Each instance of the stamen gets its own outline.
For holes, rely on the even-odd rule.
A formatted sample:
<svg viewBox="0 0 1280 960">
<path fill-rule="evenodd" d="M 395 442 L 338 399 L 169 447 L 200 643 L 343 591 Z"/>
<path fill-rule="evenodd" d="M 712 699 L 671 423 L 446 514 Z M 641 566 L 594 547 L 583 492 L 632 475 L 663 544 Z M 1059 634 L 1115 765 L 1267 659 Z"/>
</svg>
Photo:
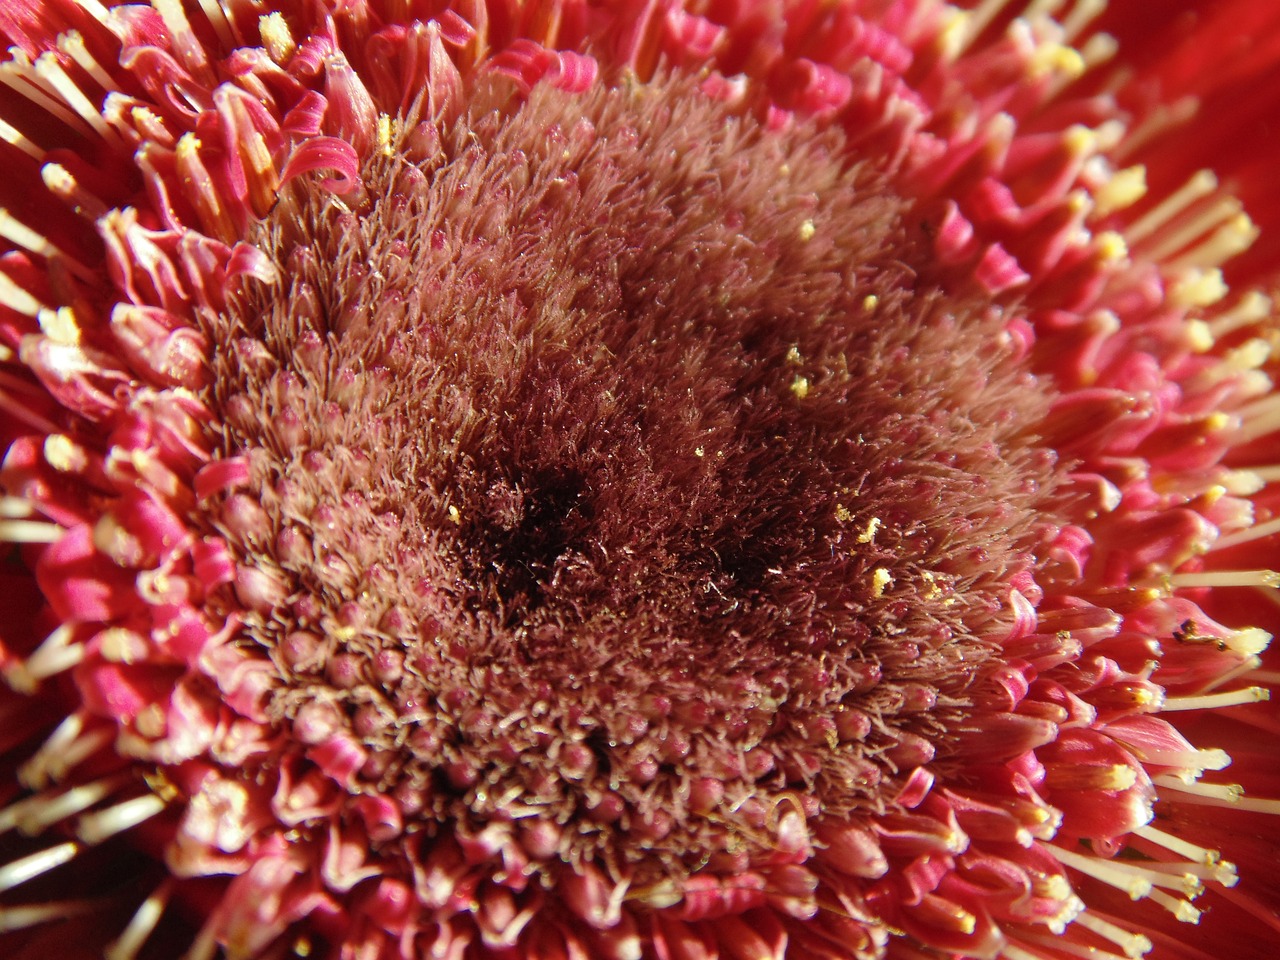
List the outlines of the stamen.
<svg viewBox="0 0 1280 960">
<path fill-rule="evenodd" d="M 1029 935 L 1024 933 L 1020 934 L 1025 940 L 1053 951 L 1084 958 L 1088 960 L 1126 960 L 1120 955 L 1088 945 L 1075 943 L 1058 938 Z"/>
<path fill-rule="evenodd" d="M 1126 229 L 1125 234 L 1131 247 L 1154 234 L 1180 215 L 1195 202 L 1208 196 L 1218 189 L 1218 179 L 1211 171 L 1201 170 L 1192 176 L 1187 183 Z"/>
<path fill-rule="evenodd" d="M 80 848 L 75 842 L 69 841 L 32 854 L 9 863 L 0 868 L 0 892 L 5 892 L 54 869 L 72 860 L 77 854 Z"/>
<path fill-rule="evenodd" d="M 1197 696 L 1173 697 L 1165 699 L 1162 712 L 1208 709 L 1212 710 L 1252 703 L 1264 702 L 1270 699 L 1270 691 L 1264 687 L 1254 686 L 1235 691 Z"/>
<path fill-rule="evenodd" d="M 1088 38 L 1083 45 L 1078 48 L 1084 65 L 1084 72 L 1089 72 L 1098 66 L 1111 60 L 1119 50 L 1119 41 L 1109 33 L 1097 33 Z"/>
<path fill-rule="evenodd" d="M 66 104 L 106 142 L 114 146 L 124 145 L 118 133 L 103 117 L 100 109 L 95 107 L 85 94 L 66 73 L 53 52 L 46 52 L 37 58 L 34 65 L 35 72 L 53 88 Z"/>
<path fill-rule="evenodd" d="M 80 327 L 72 308 L 63 306 L 53 310 L 48 309 L 40 311 L 37 320 L 42 333 L 57 344 L 75 346 L 83 342 Z"/>
<path fill-rule="evenodd" d="M 1116 924 L 1086 910 L 1076 918 L 1076 922 L 1085 928 L 1120 947 L 1126 956 L 1135 960 L 1150 951 L 1153 945 L 1149 938 L 1142 935 L 1125 929 Z"/>
<path fill-rule="evenodd" d="M 1280 800 L 1245 796 L 1243 788 L 1237 784 L 1220 785 L 1181 781 L 1177 778 L 1163 776 L 1152 779 L 1159 787 L 1176 791 L 1184 795 L 1177 798 L 1178 802 L 1201 806 L 1213 806 L 1274 815 L 1280 814 Z"/>
<path fill-rule="evenodd" d="M 1145 166 L 1137 165 L 1113 172 L 1094 192 L 1094 216 L 1100 218 L 1129 207 L 1143 197 L 1147 191 Z"/>
<path fill-rule="evenodd" d="M 237 147 L 247 167 L 246 171 L 254 174 L 248 178 L 251 205 L 260 216 L 268 213 L 276 201 L 279 184 L 279 176 L 263 133 L 256 128 L 243 103 L 238 98 L 227 98 L 226 103 L 235 121 Z"/>
<path fill-rule="evenodd" d="M 1241 544 L 1268 537 L 1280 532 L 1280 517 L 1261 524 L 1257 524 L 1218 538 L 1211 546 L 1211 550 L 1225 549 Z"/>
<path fill-rule="evenodd" d="M 104 949 L 104 960 L 135 960 L 146 941 L 154 931 L 167 906 L 172 890 L 172 882 L 166 881 L 141 904 L 120 936 Z"/>
<path fill-rule="evenodd" d="M 1216 268 L 1206 270 L 1188 267 L 1179 274 L 1174 274 L 1168 284 L 1167 295 L 1173 305 L 1185 308 L 1210 306 L 1220 301 L 1230 292 L 1220 270 Z M 1205 349 L 1213 344 L 1207 342 Z M 1207 326 L 1203 332 L 1207 336 Z"/>
<path fill-rule="evenodd" d="M 218 947 L 211 923 L 206 923 L 198 933 L 189 950 L 179 960 L 214 960 Z"/>
<path fill-rule="evenodd" d="M 1244 794 L 1243 787 L 1238 784 L 1207 784 L 1196 781 L 1187 781 L 1176 776 L 1163 775 L 1152 778 L 1152 782 L 1157 786 L 1188 794 L 1220 800 L 1224 805 L 1237 803 Z"/>
<path fill-rule="evenodd" d="M 1231 764 L 1231 756 L 1223 749 L 1203 749 L 1187 751 L 1149 749 L 1143 748 L 1140 757 L 1146 763 L 1194 771 L 1197 777 L 1205 770 L 1222 770 Z"/>
<path fill-rule="evenodd" d="M 1175 573 L 1167 577 L 1170 588 L 1175 590 L 1208 587 L 1280 587 L 1280 573 L 1270 570 L 1239 570 L 1235 571 L 1207 571 Z"/>
<path fill-rule="evenodd" d="M 272 60 L 279 64 L 287 60 L 297 48 L 283 15 L 278 12 L 273 12 L 259 17 L 259 29 L 262 42 Z"/>
<path fill-rule="evenodd" d="M 239 45 L 232 32 L 233 26 L 229 20 L 219 0 L 199 0 L 200 6 L 222 45 L 224 51 L 230 51 Z"/>
<path fill-rule="evenodd" d="M 1066 0 L 1032 0 L 1025 6 L 1020 18 L 1030 21 L 1034 21 L 1047 18 L 1052 18 L 1065 4 Z"/>
<path fill-rule="evenodd" d="M 1121 163 L 1163 134 L 1188 122 L 1196 113 L 1201 105 L 1199 99 L 1193 96 L 1186 96 L 1173 103 L 1156 105 L 1135 127 L 1130 129 L 1124 139 L 1111 154 L 1116 162 Z M 1114 81 L 1107 86 L 1113 94 L 1122 87 L 1126 79 L 1126 73 L 1118 70 Z"/>
<path fill-rule="evenodd" d="M 0 83 L 8 87 L 38 108 L 76 132 L 92 137 L 94 129 L 61 100 L 55 87 L 37 71 L 27 56 L 10 48 L 14 58 L 0 65 Z"/>
<path fill-rule="evenodd" d="M 1260 338 L 1253 338 L 1228 351 L 1218 359 L 1218 362 L 1197 373 L 1191 382 L 1194 389 L 1203 389 L 1211 387 L 1227 379 L 1238 379 L 1246 375 L 1265 376 L 1257 372 L 1270 358 L 1272 351 L 1270 343 Z M 1265 388 L 1257 393 L 1268 394 L 1270 387 L 1269 377 L 1265 383 Z M 1211 335 L 1218 335 L 1210 324 Z"/>
<path fill-rule="evenodd" d="M 1170 270 L 1177 270 L 1192 267 L 1218 267 L 1250 248 L 1260 234 L 1260 230 L 1247 215 L 1242 212 L 1232 218 L 1201 243 L 1169 263 Z"/>
<path fill-rule="evenodd" d="M 195 34 L 179 0 L 152 0 L 152 7 L 160 16 L 173 39 L 173 48 L 183 65 L 199 81 L 213 87 L 216 82 L 210 69 L 204 45 Z"/>
<path fill-rule="evenodd" d="M 1135 901 L 1151 895 L 1153 884 L 1142 872 L 1116 861 L 1106 861 L 1095 857 L 1078 854 L 1049 844 L 1048 850 L 1065 865 L 1093 878 L 1119 889 Z"/>
<path fill-rule="evenodd" d="M 93 272 L 81 262 L 69 256 L 40 233 L 17 220 L 5 208 L 0 208 L 0 236 L 16 245 L 48 260 L 58 259 L 67 264 L 73 274 L 84 280 L 93 280 Z"/>
<path fill-rule="evenodd" d="M 227 241 L 236 236 L 236 229 L 221 199 L 220 194 L 199 153 L 201 142 L 193 133 L 186 133 L 180 139 L 177 146 L 177 167 L 188 197 L 195 206 L 199 217 L 206 230 Z"/>
<path fill-rule="evenodd" d="M 1171 255 L 1214 231 L 1224 223 L 1241 214 L 1243 206 L 1235 197 L 1223 197 L 1195 215 L 1187 218 L 1172 229 L 1163 230 L 1152 237 L 1152 244 L 1147 251 L 1149 258 L 1155 262 L 1167 261 Z"/>
<path fill-rule="evenodd" d="M 1259 466 L 1247 468 L 1254 474 L 1266 483 L 1276 482 L 1280 481 L 1280 465 L 1270 465 L 1266 466 Z"/>
<path fill-rule="evenodd" d="M 1108 0 L 1078 0 L 1072 10 L 1061 22 L 1064 42 L 1073 43 L 1093 20 L 1100 16 L 1106 9 Z"/>
<path fill-rule="evenodd" d="M 143 106 L 132 107 L 131 115 L 140 132 L 149 140 L 161 146 L 172 149 L 176 143 L 163 118 L 153 111 Z"/>
<path fill-rule="evenodd" d="M 34 836 L 45 831 L 48 827 L 81 813 L 110 796 L 129 780 L 125 778 L 116 777 L 74 787 L 52 798 L 47 794 L 38 794 L 12 806 L 14 824 L 23 835 Z"/>
<path fill-rule="evenodd" d="M 95 221 L 106 214 L 108 210 L 107 206 L 100 200 L 84 190 L 67 169 L 56 163 L 48 163 L 41 168 L 42 178 L 47 188 L 79 215 Z"/>
<path fill-rule="evenodd" d="M 70 625 L 64 624 L 53 631 L 25 661 L 6 669 L 5 678 L 15 691 L 29 695 L 33 694 L 41 681 L 72 668 L 83 659 L 85 648 L 82 643 L 73 643 L 75 632 Z M 0 521 L 0 530 L 5 525 Z"/>
<path fill-rule="evenodd" d="M 1202 847 L 1168 833 L 1148 824 L 1131 831 L 1136 835 L 1150 842 L 1179 855 L 1194 863 L 1200 863 L 1211 866 L 1221 862 L 1221 857 L 1218 851 Z"/>
<path fill-rule="evenodd" d="M 100 812 L 82 816 L 77 824 L 76 833 L 87 844 L 94 845 L 140 824 L 161 812 L 167 807 L 167 802 L 156 794 L 147 794 L 124 802 Z"/>
<path fill-rule="evenodd" d="M 29 517 L 34 514 L 34 508 L 30 501 L 19 497 L 5 496 L 0 498 L 0 519 L 20 519 Z"/>
<path fill-rule="evenodd" d="M 1046 102 L 1053 100 L 1069 85 L 1080 78 L 1089 67 L 1080 52 L 1073 47 L 1058 42 L 1045 42 L 1040 44 L 1032 54 L 1027 68 L 1033 80 L 1045 75 L 1051 79 L 1044 85 L 1042 94 Z"/>
<path fill-rule="evenodd" d="M 1176 898 L 1159 890 L 1153 890 L 1148 898 L 1159 904 L 1175 916 L 1179 921 L 1194 924 L 1198 924 L 1202 913 L 1186 900 Z"/>
<path fill-rule="evenodd" d="M 1188 346 L 1198 353 L 1206 353 L 1213 348 L 1213 335 L 1204 320 L 1187 320 L 1187 340 Z M 1225 419 L 1227 413 L 1211 413 L 1210 416 Z"/>
<path fill-rule="evenodd" d="M 978 7 L 969 13 L 964 24 L 964 35 L 957 48 L 957 53 L 964 52 L 999 15 L 1008 4 L 1009 0 L 983 0 Z"/>
<path fill-rule="evenodd" d="M 1226 887 L 1234 886 L 1239 881 L 1235 865 L 1227 861 L 1221 861 L 1212 865 L 1182 861 L 1175 862 L 1151 862 L 1144 864 L 1147 869 L 1179 875 L 1185 877 L 1189 876 L 1204 882 L 1214 882 Z"/>
<path fill-rule="evenodd" d="M 1180 890 L 1187 898 L 1194 898 L 1203 892 L 1204 886 L 1198 877 L 1186 871 L 1175 873 L 1150 869 L 1149 864 L 1120 860 L 1107 860 L 1071 854 L 1070 855 L 1090 862 L 1088 867 L 1082 867 L 1065 860 L 1066 864 L 1129 893 L 1132 899 L 1168 897 L 1158 892 L 1158 888 Z M 1134 890 L 1144 890 L 1147 892 L 1134 894 Z"/>
<path fill-rule="evenodd" d="M 1001 949 L 1000 955 L 1008 960 L 1044 960 L 1043 956 L 1031 952 L 1011 943 L 1007 943 Z"/>
<path fill-rule="evenodd" d="M 0 409 L 20 421 L 24 422 L 42 432 L 49 433 L 56 432 L 60 429 L 58 425 L 37 413 L 26 404 L 13 397 L 1 387 L 0 390 Z M 0 381 L 6 378 L 0 377 Z"/>
<path fill-rule="evenodd" d="M 84 717 L 79 714 L 72 714 L 65 718 L 30 759 L 19 768 L 19 781 L 30 790 L 39 791 L 60 780 L 66 773 L 98 750 L 110 744 L 113 738 L 110 730 L 103 728 L 88 732 L 84 731 Z"/>
<path fill-rule="evenodd" d="M 1280 395 L 1270 394 L 1239 409 L 1236 414 L 1241 422 L 1236 432 L 1237 442 L 1246 444 L 1280 430 Z"/>
<path fill-rule="evenodd" d="M 1231 469 L 1219 475 L 1218 479 L 1225 492 L 1234 497 L 1248 498 L 1262 491 L 1266 486 L 1266 481 L 1252 468 Z"/>
<path fill-rule="evenodd" d="M 41 309 L 46 309 L 45 305 L 20 286 L 4 272 L 0 271 L 0 303 L 21 314 L 33 318 L 37 316 Z"/>
<path fill-rule="evenodd" d="M 20 520 L 0 520 L 0 542 L 15 543 L 54 543 L 61 539 L 65 529 L 58 525 L 42 521 Z"/>
<path fill-rule="evenodd" d="M 47 903 L 7 907 L 0 907 L 0 933 L 6 933 L 25 929 L 52 921 L 65 919 L 85 912 L 93 906 L 89 901 L 57 901 Z"/>
<path fill-rule="evenodd" d="M 58 48 L 67 55 L 79 66 L 105 91 L 117 91 L 118 87 L 110 76 L 88 49 L 80 32 L 73 30 L 58 37 L 57 42 Z"/>
<path fill-rule="evenodd" d="M 38 162 L 42 161 L 44 157 L 44 151 L 13 126 L 0 118 L 0 138 L 16 147 Z"/>
<path fill-rule="evenodd" d="M 1236 408 L 1235 413 L 1243 421 L 1256 420 L 1262 417 L 1269 417 L 1280 411 L 1280 398 L 1273 396 L 1259 398 L 1251 403 L 1246 403 L 1241 407 Z M 1271 360 L 1271 352 L 1268 348 L 1266 360 Z M 1270 344 L 1266 345 L 1270 348 Z"/>
<path fill-rule="evenodd" d="M 1256 290 L 1244 294 L 1236 305 L 1209 322 L 1214 338 L 1220 338 L 1239 329 L 1245 328 L 1269 316 L 1272 308 L 1272 300 Z"/>
<path fill-rule="evenodd" d="M 55 431 L 46 436 L 42 451 L 45 461 L 58 472 L 82 472 L 89 464 L 89 453 L 80 445 L 65 435 Z"/>
<path fill-rule="evenodd" d="M 1205 685 L 1202 692 L 1207 693 L 1248 674 L 1251 679 L 1258 679 L 1255 672 L 1262 662 L 1260 658 L 1255 655 L 1249 655 L 1235 667 Z M 1228 648 L 1235 652 L 1234 648 L 1228 643 Z"/>
</svg>

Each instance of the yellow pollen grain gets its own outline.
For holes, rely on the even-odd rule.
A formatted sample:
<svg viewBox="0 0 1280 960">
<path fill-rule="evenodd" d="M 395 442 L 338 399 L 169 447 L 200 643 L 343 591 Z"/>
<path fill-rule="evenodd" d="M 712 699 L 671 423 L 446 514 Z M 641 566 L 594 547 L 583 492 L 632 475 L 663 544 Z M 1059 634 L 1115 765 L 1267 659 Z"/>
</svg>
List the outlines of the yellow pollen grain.
<svg viewBox="0 0 1280 960">
<path fill-rule="evenodd" d="M 60 344 L 77 345 L 81 342 L 81 332 L 73 311 L 70 307 L 63 306 L 55 310 L 47 309 L 40 310 L 37 316 L 38 323 L 43 333 L 52 340 Z"/>
<path fill-rule="evenodd" d="M 950 62 L 960 55 L 969 39 L 971 13 L 947 7 L 944 17 L 944 24 L 942 29 L 938 34 L 938 41 L 939 51 L 944 62 Z"/>
<path fill-rule="evenodd" d="M 1094 192 L 1096 216 L 1106 216 L 1114 212 L 1127 208 L 1142 198 L 1147 193 L 1146 168 L 1142 165 L 1136 165 L 1116 172 Z"/>
<path fill-rule="evenodd" d="M 461 524 L 461 514 L 458 508 L 451 504 L 447 509 L 447 514 L 450 521 L 455 524 Z"/>
<path fill-rule="evenodd" d="M 938 584 L 936 576 L 930 571 L 922 571 L 921 575 L 926 587 L 925 597 L 930 600 L 935 599 L 942 594 L 942 590 Z"/>
<path fill-rule="evenodd" d="M 138 713 L 135 719 L 135 724 L 139 732 L 146 737 L 157 738 L 163 735 L 167 728 L 167 717 L 164 709 L 157 704 L 150 704 Z"/>
<path fill-rule="evenodd" d="M 802 356 L 797 346 L 793 345 L 788 350 L 785 358 L 788 363 L 794 364 L 798 364 L 802 362 Z"/>
<path fill-rule="evenodd" d="M 877 531 L 881 524 L 881 520 L 877 517 L 872 517 L 868 523 L 866 528 L 857 538 L 857 542 L 863 544 L 867 544 L 874 541 Z"/>
<path fill-rule="evenodd" d="M 873 597 L 879 598 L 883 596 L 886 587 L 893 584 L 894 579 L 886 567 L 878 567 L 873 571 L 872 580 L 872 593 Z"/>
<path fill-rule="evenodd" d="M 1223 299 L 1229 291 L 1220 270 L 1216 267 L 1206 270 L 1191 268 L 1185 270 L 1171 285 L 1169 295 L 1171 301 L 1176 305 L 1184 307 L 1202 307 L 1209 306 Z"/>
<path fill-rule="evenodd" d="M 394 148 L 392 142 L 394 130 L 394 122 L 388 114 L 380 114 L 377 121 L 376 135 L 379 148 L 383 156 L 390 157 L 394 155 Z"/>
<path fill-rule="evenodd" d="M 1205 353 L 1213 347 L 1215 342 L 1210 325 L 1202 320 L 1192 320 L 1187 323 L 1186 330 L 1188 345 L 1194 353 Z"/>
<path fill-rule="evenodd" d="M 60 472 L 69 472 L 83 467 L 86 458 L 85 451 L 67 436 L 59 434 L 52 434 L 45 439 L 43 452 L 46 462 L 56 470 Z"/>
<path fill-rule="evenodd" d="M 296 45 L 283 15 L 278 12 L 273 12 L 259 17 L 259 30 L 264 46 L 272 60 L 281 64 L 290 57 L 296 49 Z"/>
<path fill-rule="evenodd" d="M 123 552 L 133 546 L 135 542 L 129 534 L 111 514 L 104 514 L 95 525 L 93 532 L 93 541 L 95 546 L 104 553 L 114 556 Z"/>
<path fill-rule="evenodd" d="M 791 392 L 800 400 L 804 399 L 809 395 L 811 384 L 809 379 L 803 376 L 796 376 L 790 386 Z"/>
<path fill-rule="evenodd" d="M 1086 66 L 1084 59 L 1075 48 L 1052 42 L 1044 42 L 1036 49 L 1028 66 L 1029 72 L 1034 79 L 1042 79 L 1052 74 L 1059 74 L 1068 79 L 1075 79 L 1084 73 Z"/>
<path fill-rule="evenodd" d="M 1149 690 L 1143 688 L 1139 688 L 1131 691 L 1131 699 L 1135 706 L 1140 707 L 1147 707 L 1158 702 L 1158 698 Z"/>
<path fill-rule="evenodd" d="M 697 446 L 694 451 L 695 455 L 699 458 L 703 458 L 705 455 L 705 448 L 701 446 Z"/>
<path fill-rule="evenodd" d="M 1128 246 L 1121 234 L 1115 231 L 1102 231 L 1095 236 L 1096 248 L 1099 255 L 1105 263 L 1120 263 L 1128 257 Z"/>
<path fill-rule="evenodd" d="M 816 226 L 812 220 L 807 220 L 802 223 L 799 231 L 800 239 L 806 242 L 812 239 L 816 233 Z"/>
<path fill-rule="evenodd" d="M 878 296 L 873 294 L 863 297 L 862 306 L 863 311 L 869 313 L 874 311 L 878 305 Z"/>
<path fill-rule="evenodd" d="M 847 522 L 853 518 L 852 514 L 843 504 L 837 503 L 836 506 L 835 515 L 837 520 L 842 523 Z"/>
<path fill-rule="evenodd" d="M 1091 129 L 1081 124 L 1076 124 L 1068 129 L 1064 137 L 1064 145 L 1071 154 L 1077 156 L 1086 156 L 1095 152 L 1099 141 L 1098 135 Z"/>
</svg>

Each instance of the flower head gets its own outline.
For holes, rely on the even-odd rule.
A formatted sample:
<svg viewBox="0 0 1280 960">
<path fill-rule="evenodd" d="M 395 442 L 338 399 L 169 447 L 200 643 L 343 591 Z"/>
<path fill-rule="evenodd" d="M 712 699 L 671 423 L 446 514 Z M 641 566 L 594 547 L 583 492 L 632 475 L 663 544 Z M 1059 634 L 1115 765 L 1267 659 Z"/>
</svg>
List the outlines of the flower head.
<svg viewBox="0 0 1280 960">
<path fill-rule="evenodd" d="M 929 958 L 1206 957 L 1190 928 L 1250 924 L 1233 957 L 1265 956 L 1280 787 L 1258 733 L 1276 728 L 1263 659 L 1275 610 L 1272 438 L 1280 431 L 1271 370 L 1273 248 L 1191 149 L 1169 152 L 1201 97 L 1222 133 L 1259 115 L 1227 101 L 1275 63 L 1263 39 L 1213 81 L 1198 78 L 1200 39 L 1176 45 L 1178 20 L 1144 43 L 1125 3 L 954 6 L 935 0 L 750 3 L 414 3 L 0 3 L 11 59 L 0 67 L 0 146 L 13 170 L 0 219 L 0 401 L 7 444 L 0 538 L 15 545 L 1 649 L 7 807 L 0 808 L 0 938 L 25 958 L 58 943 L 112 960 L 266 958 Z M 1211 154 L 1265 220 L 1276 213 L 1244 156 Z M 1232 2 L 1262 39 L 1278 18 Z M 1204 12 L 1212 38 L 1245 35 Z"/>
</svg>

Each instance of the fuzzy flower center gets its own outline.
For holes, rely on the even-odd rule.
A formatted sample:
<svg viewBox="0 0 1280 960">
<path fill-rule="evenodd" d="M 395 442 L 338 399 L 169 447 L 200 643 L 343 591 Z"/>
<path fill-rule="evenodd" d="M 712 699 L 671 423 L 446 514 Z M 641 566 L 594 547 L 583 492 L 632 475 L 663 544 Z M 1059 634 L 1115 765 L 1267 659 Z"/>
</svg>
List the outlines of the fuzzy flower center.
<svg viewBox="0 0 1280 960">
<path fill-rule="evenodd" d="M 246 633 L 272 678 L 268 714 L 301 744 L 332 757 L 353 795 L 392 796 L 409 820 L 464 834 L 513 819 L 529 857 L 595 863 L 653 877 L 760 862 L 788 843 L 788 817 L 849 819 L 885 809 L 920 764 L 943 770 L 1010 627 L 1010 585 L 1027 578 L 1054 483 L 1053 459 L 1033 442 L 1045 404 L 1002 340 L 1000 316 L 932 280 L 927 237 L 909 202 L 893 195 L 876 170 L 850 163 L 838 133 L 764 129 L 680 81 L 571 94 L 544 87 L 517 101 L 506 87 L 478 91 L 466 118 L 369 145 L 359 186 L 339 196 L 317 177 L 287 188 L 257 235 L 287 281 L 246 291 L 210 333 L 222 345 L 209 395 L 222 416 L 224 455 L 248 457 L 250 487 L 221 501 L 214 523 L 240 562 L 237 608 L 249 607 Z"/>
</svg>

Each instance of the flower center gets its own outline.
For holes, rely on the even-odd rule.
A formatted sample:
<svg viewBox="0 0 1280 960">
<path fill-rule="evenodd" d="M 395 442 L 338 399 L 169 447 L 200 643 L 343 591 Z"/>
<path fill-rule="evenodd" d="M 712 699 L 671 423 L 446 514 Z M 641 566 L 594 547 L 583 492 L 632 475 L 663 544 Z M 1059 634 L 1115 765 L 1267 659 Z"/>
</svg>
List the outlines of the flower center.
<svg viewBox="0 0 1280 960">
<path fill-rule="evenodd" d="M 1053 478 L 1052 460 L 1030 440 L 1044 405 L 1003 342 L 1001 319 L 982 303 L 946 293 L 932 275 L 920 221 L 876 171 L 849 162 L 840 135 L 804 127 L 774 133 L 680 82 L 570 94 L 539 86 L 526 100 L 480 90 L 470 115 L 370 149 L 359 188 L 339 198 L 318 181 L 287 188 L 258 237 L 289 280 L 245 293 L 214 335 L 235 347 L 214 362 L 226 453 L 248 456 L 253 488 L 223 501 L 216 523 L 242 564 L 238 603 L 273 677 L 269 713 L 353 793 L 391 796 L 407 819 L 464 833 L 514 819 L 531 858 L 597 861 L 656 876 L 763 859 L 788 843 L 785 811 L 812 820 L 883 810 L 915 767 L 945 760 L 1010 623 L 1009 584 L 1026 571 Z"/>
</svg>

